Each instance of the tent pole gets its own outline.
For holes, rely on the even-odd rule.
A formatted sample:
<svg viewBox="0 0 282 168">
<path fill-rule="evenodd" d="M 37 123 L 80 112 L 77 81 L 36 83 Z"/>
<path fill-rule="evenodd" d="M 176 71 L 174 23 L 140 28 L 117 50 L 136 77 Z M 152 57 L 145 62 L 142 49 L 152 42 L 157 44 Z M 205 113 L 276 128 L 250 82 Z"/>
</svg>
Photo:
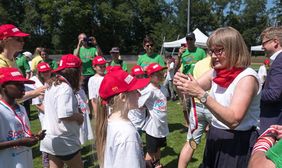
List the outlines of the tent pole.
<svg viewBox="0 0 282 168">
<path fill-rule="evenodd" d="M 175 47 L 174 47 L 171 55 L 174 55 Z M 178 35 L 177 38 L 178 41 L 179 39 L 180 35 Z"/>
<path fill-rule="evenodd" d="M 164 46 L 163 45 L 165 41 L 165 37 L 164 35 L 162 45 L 160 53 L 161 56 L 163 54 Z"/>
</svg>

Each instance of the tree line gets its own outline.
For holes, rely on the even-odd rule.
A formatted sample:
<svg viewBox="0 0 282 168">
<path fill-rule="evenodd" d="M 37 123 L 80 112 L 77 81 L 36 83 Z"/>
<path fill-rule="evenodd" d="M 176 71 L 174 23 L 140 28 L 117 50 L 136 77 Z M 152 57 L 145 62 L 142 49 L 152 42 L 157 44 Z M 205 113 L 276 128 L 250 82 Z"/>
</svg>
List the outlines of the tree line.
<svg viewBox="0 0 282 168">
<path fill-rule="evenodd" d="M 88 35 L 95 36 L 99 45 L 106 55 L 112 46 L 116 46 L 120 47 L 121 53 L 132 54 L 136 54 L 143 50 L 142 41 L 146 34 L 154 39 L 157 49 L 160 49 L 163 39 L 170 41 L 176 40 L 177 36 L 183 37 L 187 32 L 187 0 L 128 0 L 126 1 L 120 0 L 20 0 L 1 0 L 0 7 L 0 24 L 11 23 L 32 35 L 28 38 L 25 47 L 28 50 L 32 51 L 35 47 L 40 46 L 52 49 L 53 54 L 58 54 L 70 52 L 76 47 L 78 34 L 84 32 Z M 191 7 L 190 14 L 191 18 L 190 30 L 198 28 L 207 35 L 217 28 L 224 26 L 232 26 L 241 32 L 248 46 L 254 45 L 260 43 L 259 35 L 264 28 L 282 23 L 282 4 L 281 0 L 274 0 L 271 7 L 267 7 L 267 0 L 191 0 Z"/>
</svg>

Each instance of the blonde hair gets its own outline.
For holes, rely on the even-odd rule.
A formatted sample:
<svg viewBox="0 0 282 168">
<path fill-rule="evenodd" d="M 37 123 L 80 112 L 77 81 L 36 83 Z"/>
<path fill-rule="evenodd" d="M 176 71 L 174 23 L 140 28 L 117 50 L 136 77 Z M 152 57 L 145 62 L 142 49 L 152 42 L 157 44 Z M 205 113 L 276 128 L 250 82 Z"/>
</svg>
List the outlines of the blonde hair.
<svg viewBox="0 0 282 168">
<path fill-rule="evenodd" d="M 214 46 L 223 46 L 224 48 L 225 55 L 227 56 L 228 60 L 228 66 L 227 68 L 229 69 L 233 67 L 241 68 L 245 68 L 249 66 L 251 62 L 251 56 L 246 45 L 244 40 L 240 33 L 235 29 L 231 27 L 226 27 L 222 28 L 219 28 L 212 33 L 208 39 L 207 44 L 207 45 L 209 49 L 213 47 Z"/>
<path fill-rule="evenodd" d="M 264 30 L 261 34 L 261 39 L 265 38 L 272 39 L 277 39 L 279 42 L 281 47 L 282 45 L 282 26 L 278 26 L 280 27 L 269 27 Z"/>
<path fill-rule="evenodd" d="M 40 55 L 41 51 L 42 53 L 43 48 L 41 47 L 36 47 L 36 48 L 33 55 L 34 57 L 38 55 Z"/>
<path fill-rule="evenodd" d="M 121 111 L 121 118 L 126 119 L 128 119 L 128 113 L 129 109 L 128 96 L 126 91 L 125 93 L 121 93 L 110 98 L 108 101 L 107 107 L 103 104 L 103 100 L 99 97 L 98 102 L 98 110 L 96 120 L 95 130 L 96 136 L 96 145 L 98 161 L 101 168 L 105 167 L 104 166 L 104 157 L 105 149 L 107 134 L 108 117 L 110 116 L 108 111 L 106 110 L 109 108 L 111 109 L 111 113 L 114 113 L 118 111 Z M 122 101 L 125 100 L 125 102 Z"/>
</svg>

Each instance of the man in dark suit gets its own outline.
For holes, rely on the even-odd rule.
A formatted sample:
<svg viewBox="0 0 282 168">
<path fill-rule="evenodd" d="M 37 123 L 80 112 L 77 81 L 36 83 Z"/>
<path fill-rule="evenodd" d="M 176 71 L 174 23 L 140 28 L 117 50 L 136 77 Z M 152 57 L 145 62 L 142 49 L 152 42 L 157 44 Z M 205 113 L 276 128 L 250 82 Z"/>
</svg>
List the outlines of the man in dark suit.
<svg viewBox="0 0 282 168">
<path fill-rule="evenodd" d="M 265 51 L 267 57 L 270 57 L 271 61 L 271 65 L 268 73 L 266 79 L 265 83 L 262 90 L 261 99 L 260 132 L 263 133 L 270 125 L 277 124 L 282 125 L 282 27 L 270 27 L 266 29 L 261 33 L 262 42 L 262 46 Z"/>
</svg>

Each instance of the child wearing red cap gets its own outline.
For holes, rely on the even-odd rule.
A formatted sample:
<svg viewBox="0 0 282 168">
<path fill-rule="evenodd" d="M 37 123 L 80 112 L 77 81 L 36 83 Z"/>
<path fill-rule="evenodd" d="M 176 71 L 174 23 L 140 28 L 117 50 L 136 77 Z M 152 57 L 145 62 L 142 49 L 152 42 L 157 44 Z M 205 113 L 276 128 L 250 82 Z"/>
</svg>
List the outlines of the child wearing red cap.
<svg viewBox="0 0 282 168">
<path fill-rule="evenodd" d="M 129 111 L 128 116 L 128 117 L 139 133 L 141 136 L 143 125 L 144 127 L 146 116 L 146 108 L 137 108 Z M 131 71 L 131 75 L 139 79 L 145 78 L 145 73 L 140 65 L 136 65 L 132 67 Z"/>
<path fill-rule="evenodd" d="M 145 87 L 149 83 L 149 79 L 137 79 L 126 72 L 122 70 L 115 70 L 117 71 L 112 71 L 106 74 L 101 84 L 99 91 L 100 98 L 99 101 L 99 110 L 97 114 L 96 125 L 96 143 L 98 159 L 100 167 L 109 168 L 113 167 L 118 168 L 125 168 L 129 167 L 136 168 L 145 168 L 145 162 L 144 160 L 140 137 L 137 131 L 128 118 L 128 112 L 130 109 L 134 109 L 138 107 L 138 101 L 139 94 L 137 90 Z M 107 112 L 106 105 L 111 112 Z"/>
<path fill-rule="evenodd" d="M 97 114 L 97 102 L 99 94 L 98 93 L 100 86 L 101 83 L 104 77 L 105 72 L 106 68 L 106 63 L 107 63 L 105 59 L 101 56 L 96 56 L 92 61 L 92 66 L 96 73 L 94 76 L 90 77 L 88 84 L 89 101 L 90 99 L 91 103 L 91 106 L 92 104 L 94 114 L 94 118 L 96 118 Z"/>
<path fill-rule="evenodd" d="M 43 139 L 45 135 L 44 131 L 36 135 L 32 134 L 30 129 L 28 117 L 25 110 L 23 106 L 17 104 L 16 99 L 22 98 L 25 93 L 24 88 L 24 84 L 33 84 L 34 82 L 23 77 L 23 75 L 15 68 L 0 68 L 0 92 L 2 96 L 0 100 L 0 159 L 1 167 L 9 167 L 32 168 L 33 166 L 32 150 L 30 147 L 36 144 L 39 140 Z"/>
<path fill-rule="evenodd" d="M 45 92 L 44 101 L 44 110 L 45 114 L 44 119 L 44 126 L 46 129 L 46 136 L 41 143 L 40 150 L 44 152 L 48 153 L 50 167 L 63 167 L 65 163 L 69 167 L 83 168 L 81 156 L 81 144 L 79 139 L 80 133 L 79 134 L 80 126 L 83 122 L 83 114 L 80 112 L 79 107 L 77 100 L 75 96 L 75 92 L 79 90 L 80 77 L 81 73 L 81 61 L 78 57 L 71 54 L 66 54 L 68 55 L 63 55 L 60 61 L 59 67 L 53 71 L 57 75 L 47 82 L 49 87 Z"/>
<path fill-rule="evenodd" d="M 17 52 L 22 51 L 24 44 L 24 37 L 29 36 L 29 34 L 23 32 L 18 28 L 15 26 L 11 24 L 2 24 L 4 25 L 0 25 L 0 67 L 12 67 L 16 68 L 16 62 L 14 58 L 14 56 Z M 31 91 L 26 91 L 25 94 L 21 100 L 22 102 L 31 98 L 38 96 L 44 92 L 45 88 L 46 87 L 42 87 Z"/>
<path fill-rule="evenodd" d="M 44 86 L 48 85 L 47 84 L 46 82 L 51 78 L 52 69 L 49 65 L 48 63 L 42 62 L 37 65 L 37 75 L 30 78 L 30 80 L 34 81 L 35 83 L 31 86 L 30 87 L 35 89 Z M 43 122 L 44 120 L 44 103 L 43 105 L 44 100 L 44 96 L 42 95 L 41 95 L 37 97 L 32 99 L 32 104 L 33 106 L 34 104 L 38 111 L 38 116 L 41 126 L 42 129 L 45 130 L 47 130 L 46 129 Z M 44 168 L 48 168 L 49 166 L 49 161 L 47 153 L 43 152 L 42 153 L 42 164 Z"/>
<path fill-rule="evenodd" d="M 163 67 L 156 63 L 151 63 L 147 68 L 147 74 L 152 82 L 148 86 L 141 91 L 141 96 L 138 101 L 139 107 L 145 107 L 149 110 L 149 115 L 143 128 L 146 133 L 146 138 L 147 152 L 145 160 L 151 162 L 153 167 L 163 167 L 160 163 L 161 153 L 160 148 L 166 146 L 166 137 L 169 132 L 167 118 L 167 100 L 166 98 L 168 94 L 167 90 L 161 85 L 164 79 L 164 74 L 163 70 L 167 67 Z"/>
</svg>

